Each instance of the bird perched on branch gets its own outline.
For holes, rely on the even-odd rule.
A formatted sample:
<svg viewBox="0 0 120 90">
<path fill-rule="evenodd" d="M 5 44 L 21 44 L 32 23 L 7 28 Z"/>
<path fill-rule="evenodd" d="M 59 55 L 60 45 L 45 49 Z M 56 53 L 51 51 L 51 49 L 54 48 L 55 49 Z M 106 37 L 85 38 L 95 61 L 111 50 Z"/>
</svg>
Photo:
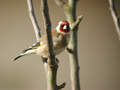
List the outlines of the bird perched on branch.
<svg viewBox="0 0 120 90">
<path fill-rule="evenodd" d="M 70 26 L 68 22 L 69 21 L 60 21 L 57 26 L 56 29 L 51 31 L 52 32 L 53 46 L 54 51 L 55 55 L 59 54 L 60 53 L 65 49 L 68 44 L 69 40 L 70 36 L 69 38 L 70 34 Z M 49 55 L 47 43 L 47 37 L 48 36 L 44 35 L 40 38 L 40 42 L 38 42 L 34 44 L 30 47 L 27 49 L 23 50 L 21 54 L 15 58 L 14 57 L 14 61 L 15 61 L 19 58 L 23 56 L 29 55 L 32 54 L 36 54 L 40 55 L 45 58 L 48 58 Z"/>
</svg>

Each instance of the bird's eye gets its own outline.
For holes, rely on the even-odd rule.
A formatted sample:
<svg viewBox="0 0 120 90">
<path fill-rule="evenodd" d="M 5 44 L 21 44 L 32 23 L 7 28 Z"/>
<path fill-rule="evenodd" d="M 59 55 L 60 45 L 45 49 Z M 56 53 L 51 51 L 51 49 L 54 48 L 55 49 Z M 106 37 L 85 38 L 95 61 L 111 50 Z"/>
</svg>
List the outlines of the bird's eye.
<svg viewBox="0 0 120 90">
<path fill-rule="evenodd" d="M 67 27 L 68 30 L 70 28 L 68 24 Z"/>
<path fill-rule="evenodd" d="M 60 27 L 64 29 L 64 28 L 69 29 L 69 25 L 61 25 Z"/>
</svg>

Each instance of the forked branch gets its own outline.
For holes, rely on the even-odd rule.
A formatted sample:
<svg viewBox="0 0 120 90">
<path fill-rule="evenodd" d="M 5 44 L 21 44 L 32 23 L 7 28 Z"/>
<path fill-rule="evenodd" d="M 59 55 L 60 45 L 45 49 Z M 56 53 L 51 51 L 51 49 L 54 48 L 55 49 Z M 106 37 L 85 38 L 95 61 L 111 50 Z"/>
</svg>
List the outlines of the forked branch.
<svg viewBox="0 0 120 90">
<path fill-rule="evenodd" d="M 82 14 L 81 16 L 78 16 L 76 20 L 73 24 L 71 29 L 73 30 L 77 27 L 78 27 L 83 18 Z"/>
</svg>

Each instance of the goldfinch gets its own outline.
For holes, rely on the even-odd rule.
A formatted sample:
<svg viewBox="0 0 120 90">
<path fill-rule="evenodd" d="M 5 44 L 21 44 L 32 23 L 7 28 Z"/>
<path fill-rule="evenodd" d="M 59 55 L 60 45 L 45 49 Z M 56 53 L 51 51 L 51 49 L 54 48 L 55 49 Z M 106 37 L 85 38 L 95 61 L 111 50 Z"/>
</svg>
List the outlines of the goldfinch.
<svg viewBox="0 0 120 90">
<path fill-rule="evenodd" d="M 54 51 L 55 55 L 59 54 L 60 53 L 65 50 L 65 49 L 68 44 L 70 36 L 70 26 L 68 21 L 60 21 L 57 26 L 56 29 L 51 31 L 52 32 L 53 46 Z M 47 42 L 46 39 L 47 41 L 47 37 L 48 36 L 44 35 L 40 38 L 40 42 L 38 42 L 32 45 L 33 46 L 27 49 L 23 50 L 21 54 L 15 58 L 14 57 L 14 61 L 15 61 L 19 58 L 23 56 L 29 55 L 32 54 L 36 54 L 40 55 L 45 58 L 49 57 Z"/>
</svg>

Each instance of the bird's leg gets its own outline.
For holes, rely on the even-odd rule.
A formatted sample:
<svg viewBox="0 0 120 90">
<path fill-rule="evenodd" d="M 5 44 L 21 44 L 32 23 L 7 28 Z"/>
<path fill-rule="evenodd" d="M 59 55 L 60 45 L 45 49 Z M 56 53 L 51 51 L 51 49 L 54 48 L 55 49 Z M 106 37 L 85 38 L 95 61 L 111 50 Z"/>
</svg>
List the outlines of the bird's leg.
<svg viewBox="0 0 120 90">
<path fill-rule="evenodd" d="M 43 57 L 41 57 L 43 61 L 43 63 L 47 63 L 48 64 L 52 67 L 55 67 L 52 65 L 51 65 L 48 59 L 49 58 Z M 56 63 L 55 65 L 57 65 L 59 62 L 60 61 L 56 58 L 55 57 Z"/>
<path fill-rule="evenodd" d="M 49 58 L 41 57 L 43 61 L 43 63 L 47 63 L 48 59 Z"/>
</svg>

